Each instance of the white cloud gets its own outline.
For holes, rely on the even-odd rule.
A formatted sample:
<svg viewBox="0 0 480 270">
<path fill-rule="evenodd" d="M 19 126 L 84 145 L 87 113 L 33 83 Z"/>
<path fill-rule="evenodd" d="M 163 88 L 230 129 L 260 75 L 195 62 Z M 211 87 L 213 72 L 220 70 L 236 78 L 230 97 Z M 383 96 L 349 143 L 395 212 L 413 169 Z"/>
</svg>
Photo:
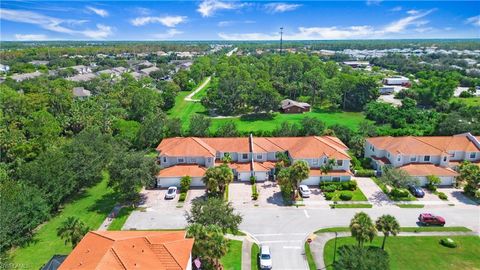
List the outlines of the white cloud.
<svg viewBox="0 0 480 270">
<path fill-rule="evenodd" d="M 282 12 L 292 11 L 298 8 L 303 5 L 297 4 L 279 3 L 268 3 L 270 4 L 266 4 L 265 7 L 268 13 L 284 13 Z"/>
<path fill-rule="evenodd" d="M 67 34 L 76 36 L 79 35 L 89 38 L 96 39 L 102 39 L 110 36 L 113 32 L 110 26 L 99 24 L 96 25 L 97 29 L 75 29 L 70 26 L 77 26 L 83 24 L 88 21 L 82 20 L 74 20 L 72 19 L 66 20 L 58 18 L 46 16 L 35 12 L 20 10 L 2 9 L 0 11 L 0 16 L 2 20 L 31 24 L 36 25 L 44 29 L 54 32 Z"/>
<path fill-rule="evenodd" d="M 160 23 L 165 26 L 170 27 L 174 27 L 178 24 L 182 23 L 186 21 L 187 17 L 183 16 L 174 16 L 154 17 L 148 16 L 146 17 L 138 17 L 134 19 L 131 20 L 132 25 L 137 26 L 141 26 L 152 23 Z"/>
<path fill-rule="evenodd" d="M 414 9 L 407 11 L 407 14 L 414 15 L 419 13 L 419 11 L 417 10 L 412 10 Z"/>
<path fill-rule="evenodd" d="M 367 0 L 366 3 L 368 6 L 374 5 L 378 5 L 384 0 Z"/>
<path fill-rule="evenodd" d="M 107 11 L 103 9 L 95 8 L 96 7 L 87 6 L 86 9 L 98 15 L 98 16 L 105 17 L 109 16 L 109 15 L 108 11 Z"/>
<path fill-rule="evenodd" d="M 252 20 L 236 21 L 231 20 L 229 21 L 221 21 L 216 24 L 220 27 L 225 27 L 230 26 L 236 24 L 252 24 L 256 22 Z"/>
<path fill-rule="evenodd" d="M 470 24 L 474 26 L 480 27 L 480 15 L 476 15 L 478 16 L 474 16 L 466 19 L 468 20 L 465 21 L 466 24 Z"/>
<path fill-rule="evenodd" d="M 403 8 L 401 6 L 397 6 L 391 9 L 390 10 L 390 11 L 395 12 L 401 11 Z"/>
<path fill-rule="evenodd" d="M 391 23 L 385 26 L 376 27 L 368 25 L 363 25 L 340 27 L 341 26 L 318 27 L 299 27 L 293 32 L 286 31 L 283 37 L 288 40 L 308 40 L 331 39 L 356 39 L 363 38 L 367 39 L 376 38 L 381 38 L 391 34 L 405 33 L 407 29 L 411 29 L 411 26 L 415 26 L 414 32 L 425 32 L 433 30 L 433 28 L 427 27 L 419 27 L 428 24 L 428 20 L 419 20 L 435 10 L 429 10 L 424 12 L 419 12 L 418 14 L 405 17 Z M 222 33 L 218 34 L 220 38 L 228 40 L 276 40 L 280 38 L 279 33 L 256 33 L 232 33 L 234 34 Z"/>
<path fill-rule="evenodd" d="M 239 4 L 232 2 L 225 2 L 217 0 L 203 0 L 205 1 L 201 2 L 197 9 L 197 10 L 202 16 L 203 17 L 209 17 L 213 15 L 216 11 L 221 10 L 230 10 L 240 8 L 245 5 L 241 4 Z"/>
<path fill-rule="evenodd" d="M 182 34 L 183 32 L 176 29 L 170 29 L 165 33 L 161 33 L 152 35 L 154 38 L 159 39 L 168 39 L 174 37 L 174 36 Z"/>
<path fill-rule="evenodd" d="M 48 40 L 48 38 L 46 35 L 42 34 L 15 34 L 15 39 L 21 41 L 41 41 Z"/>
</svg>

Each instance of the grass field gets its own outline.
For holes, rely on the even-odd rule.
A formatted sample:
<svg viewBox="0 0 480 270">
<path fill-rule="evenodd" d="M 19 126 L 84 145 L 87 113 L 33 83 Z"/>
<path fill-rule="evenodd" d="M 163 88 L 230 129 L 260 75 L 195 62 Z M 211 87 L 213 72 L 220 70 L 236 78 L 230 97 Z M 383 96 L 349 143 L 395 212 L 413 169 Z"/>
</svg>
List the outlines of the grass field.
<svg viewBox="0 0 480 270">
<path fill-rule="evenodd" d="M 435 226 L 431 227 L 401 227 L 401 232 L 470 232 L 472 231 L 468 228 L 464 227 L 454 227 L 456 226 L 448 227 L 440 227 Z M 315 231 L 315 234 L 333 232 L 350 232 L 350 228 L 348 227 L 333 227 L 329 228 L 325 228 Z"/>
<path fill-rule="evenodd" d="M 344 125 L 352 129 L 357 129 L 360 122 L 365 120 L 365 116 L 359 112 L 334 112 L 318 110 L 311 110 L 313 111 L 302 114 L 286 114 L 274 113 L 272 119 L 246 120 L 239 117 L 225 118 L 213 118 L 212 121 L 211 132 L 215 132 L 218 128 L 220 126 L 229 120 L 233 120 L 237 125 L 239 131 L 244 132 L 271 131 L 278 127 L 282 122 L 286 121 L 299 124 L 302 119 L 308 116 L 321 120 L 328 126 L 336 124 Z M 175 100 L 175 106 L 171 109 L 168 112 L 169 117 L 179 118 L 182 123 L 182 126 L 184 130 L 188 129 L 189 123 L 189 119 L 194 113 L 208 115 L 206 108 L 202 106 L 200 102 L 195 102 L 185 101 L 184 99 L 190 92 L 180 91 Z M 205 95 L 208 84 L 204 89 L 192 97 L 195 99 L 199 99 Z"/>
<path fill-rule="evenodd" d="M 360 203 L 362 204 L 330 204 L 331 208 L 364 208 L 371 208 L 374 206 L 371 204 L 366 204 Z"/>
<path fill-rule="evenodd" d="M 109 226 L 108 229 L 109 231 L 120 230 L 121 230 L 126 221 L 131 213 L 134 209 L 133 207 L 123 207 L 119 212 L 118 214 Z"/>
<path fill-rule="evenodd" d="M 352 199 L 349 201 L 367 201 L 367 198 L 359 188 L 357 188 L 357 189 L 353 191 L 348 191 L 352 193 Z M 332 197 L 332 201 L 341 201 L 340 196 L 341 193 L 347 191 L 341 191 L 337 190 L 334 192 L 334 196 Z"/>
<path fill-rule="evenodd" d="M 258 260 L 257 260 L 260 250 L 259 246 L 255 243 L 253 243 L 251 249 L 251 270 L 258 270 Z"/>
<path fill-rule="evenodd" d="M 62 211 L 40 227 L 34 236 L 31 244 L 27 246 L 17 249 L 12 252 L 13 262 L 20 265 L 25 266 L 25 269 L 38 269 L 51 258 L 54 254 L 68 254 L 72 249 L 70 245 L 65 245 L 63 240 L 57 237 L 57 229 L 66 218 L 72 216 L 78 217 L 82 221 L 92 230 L 96 230 L 101 224 L 115 205 L 116 201 L 115 197 L 111 189 L 107 187 L 108 178 L 108 174 L 104 173 L 104 179 L 98 184 L 88 189 L 82 194 L 65 205 Z"/>
<path fill-rule="evenodd" d="M 480 106 L 480 97 L 461 98 L 456 97 L 458 98 L 452 98 L 452 101 L 455 101 L 460 102 L 468 106 Z"/>
<path fill-rule="evenodd" d="M 229 246 L 227 254 L 225 256 L 221 258 L 221 262 L 224 267 L 225 270 L 241 270 L 242 254 L 242 241 L 234 240 L 229 240 Z"/>
<path fill-rule="evenodd" d="M 478 255 L 480 251 L 480 238 L 477 236 L 449 236 L 458 244 L 458 248 L 448 248 L 439 244 L 439 240 L 446 237 L 429 236 L 395 237 L 390 236 L 386 241 L 385 250 L 388 252 L 390 260 L 390 269 L 412 270 L 421 268 L 425 270 L 450 269 L 454 270 L 459 269 L 477 269 L 480 264 L 480 258 Z M 326 265 L 331 265 L 333 261 L 334 243 L 334 239 L 327 242 L 324 252 L 324 258 Z M 337 239 L 337 247 L 348 244 L 355 245 L 357 241 L 352 237 L 342 237 Z M 376 237 L 371 245 L 381 247 L 382 237 Z M 332 269 L 331 266 L 326 269 Z"/>
</svg>

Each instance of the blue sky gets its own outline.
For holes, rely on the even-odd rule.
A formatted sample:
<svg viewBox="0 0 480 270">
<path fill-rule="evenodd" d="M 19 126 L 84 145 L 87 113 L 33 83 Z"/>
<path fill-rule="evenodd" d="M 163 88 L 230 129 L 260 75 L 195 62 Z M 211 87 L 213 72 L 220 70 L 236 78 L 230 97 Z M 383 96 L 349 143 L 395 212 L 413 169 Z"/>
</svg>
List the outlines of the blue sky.
<svg viewBox="0 0 480 270">
<path fill-rule="evenodd" d="M 265 40 L 278 39 L 279 27 L 284 27 L 284 39 L 289 40 L 373 39 L 424 38 L 480 38 L 480 1 L 382 1 L 378 0 L 354 1 L 232 1 L 209 0 L 189 1 L 14 1 L 2 1 L 0 3 L 0 40 Z"/>
</svg>

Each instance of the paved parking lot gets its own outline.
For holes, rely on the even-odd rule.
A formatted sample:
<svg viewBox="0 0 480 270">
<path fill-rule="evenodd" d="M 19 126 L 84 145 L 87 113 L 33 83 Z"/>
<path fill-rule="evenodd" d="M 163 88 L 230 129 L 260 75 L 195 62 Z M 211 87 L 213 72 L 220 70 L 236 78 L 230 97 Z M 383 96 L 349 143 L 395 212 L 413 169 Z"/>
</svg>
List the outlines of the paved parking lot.
<svg viewBox="0 0 480 270">
<path fill-rule="evenodd" d="M 187 210 L 189 210 L 191 206 L 193 200 L 197 199 L 202 198 L 205 196 L 206 196 L 205 189 L 203 188 L 193 188 L 188 191 L 186 201 L 185 199 L 184 208 Z"/>
<path fill-rule="evenodd" d="M 418 201 L 427 202 L 443 202 L 438 196 L 427 189 L 426 188 L 422 188 L 423 192 L 424 190 L 425 196 L 422 198 L 418 198 L 417 197 Z"/>
<path fill-rule="evenodd" d="M 306 206 L 324 205 L 328 205 L 330 203 L 328 202 L 327 202 L 323 194 L 318 186 L 309 186 L 310 191 L 311 189 L 311 194 L 309 198 L 303 198 L 303 201 Z"/>
</svg>

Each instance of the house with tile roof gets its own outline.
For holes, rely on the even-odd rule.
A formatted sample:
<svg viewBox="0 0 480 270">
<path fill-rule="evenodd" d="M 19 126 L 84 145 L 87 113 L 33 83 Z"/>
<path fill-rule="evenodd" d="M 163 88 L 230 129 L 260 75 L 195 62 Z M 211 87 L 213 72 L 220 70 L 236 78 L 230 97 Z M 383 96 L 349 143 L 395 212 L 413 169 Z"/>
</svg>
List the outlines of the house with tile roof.
<svg viewBox="0 0 480 270">
<path fill-rule="evenodd" d="M 191 270 L 191 252 L 194 242 L 194 238 L 186 238 L 186 231 L 91 231 L 86 235 L 62 263 L 58 269 L 61 270 L 69 270 L 73 269 L 82 270 L 88 270 L 92 269 L 101 270 L 130 269 L 158 269 L 187 270 Z"/>
<path fill-rule="evenodd" d="M 455 183 L 455 178 L 458 174 L 455 170 L 462 161 L 469 161 L 475 163 L 480 164 L 480 136 L 476 137 L 468 133 L 451 136 L 433 136 L 417 137 L 413 136 L 395 137 L 376 137 L 367 139 L 365 145 L 365 157 L 371 158 L 374 168 L 380 171 L 383 166 L 390 166 L 403 169 L 413 176 L 417 177 L 423 186 L 427 184 L 426 177 L 430 175 L 436 175 L 442 180 L 441 185 L 451 185 Z"/>
<path fill-rule="evenodd" d="M 161 168 L 157 178 L 158 187 L 179 186 L 180 178 L 189 175 L 192 179 L 191 186 L 204 186 L 202 179 L 207 169 L 221 164 L 224 157 L 228 155 L 233 161 L 228 165 L 232 170 L 237 181 L 249 181 L 253 175 L 257 181 L 264 181 L 273 177 L 278 153 L 286 153 L 292 162 L 302 160 L 307 162 L 311 170 L 310 177 L 302 183 L 309 185 L 318 185 L 320 181 L 336 181 L 349 180 L 352 175 L 350 171 L 350 158 L 347 152 L 348 148 L 338 138 L 329 136 L 287 137 L 251 137 L 219 138 L 177 137 L 162 140 L 156 149 L 159 154 L 158 158 Z M 320 167 L 330 159 L 335 159 L 334 169 L 326 175 L 320 172 Z"/>
</svg>

